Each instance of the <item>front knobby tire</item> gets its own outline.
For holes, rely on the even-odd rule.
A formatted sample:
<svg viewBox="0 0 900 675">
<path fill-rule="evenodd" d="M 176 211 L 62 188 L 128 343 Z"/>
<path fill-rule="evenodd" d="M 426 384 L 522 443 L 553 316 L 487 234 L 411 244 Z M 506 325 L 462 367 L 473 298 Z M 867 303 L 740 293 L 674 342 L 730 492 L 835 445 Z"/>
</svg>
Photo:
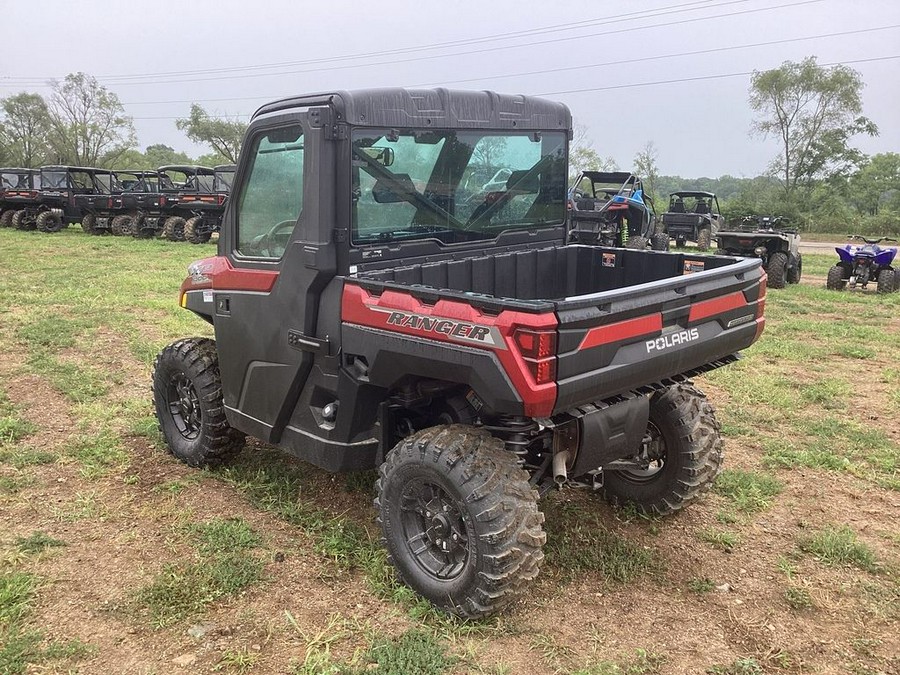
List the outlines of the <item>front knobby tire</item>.
<svg viewBox="0 0 900 675">
<path fill-rule="evenodd" d="M 225 414 L 221 381 L 214 340 L 206 338 L 191 338 L 178 341 L 164 348 L 156 358 L 153 377 L 154 404 L 161 431 L 172 454 L 190 466 L 209 467 L 217 465 L 238 453 L 244 445 L 245 435 L 229 426 Z"/>
<path fill-rule="evenodd" d="M 637 456 L 645 461 L 650 459 L 648 468 L 604 471 L 603 494 L 609 502 L 617 506 L 630 505 L 643 515 L 668 515 L 684 508 L 708 491 L 721 469 L 723 458 L 723 445 L 720 434 L 720 427 L 711 405 L 703 392 L 689 384 L 677 384 L 653 395 L 650 403 L 648 431 L 652 440 L 645 450 L 647 457 Z"/>
<path fill-rule="evenodd" d="M 12 223 L 13 217 L 15 214 L 15 210 L 5 210 L 0 217 L 0 228 L 12 228 Z"/>
<path fill-rule="evenodd" d="M 184 218 L 176 216 L 171 216 L 166 219 L 163 227 L 160 236 L 170 241 L 184 241 L 185 227 L 186 222 Z"/>
<path fill-rule="evenodd" d="M 200 244 L 208 242 L 211 237 L 211 232 L 202 230 L 203 219 L 199 215 L 186 220 L 184 227 L 184 236 L 185 240 L 193 244 Z"/>
<path fill-rule="evenodd" d="M 64 226 L 64 222 L 60 215 L 52 211 L 42 211 L 37 217 L 35 223 L 36 230 L 46 233 L 55 233 L 61 231 Z"/>
<path fill-rule="evenodd" d="M 802 274 L 802 254 L 798 253 L 796 258 L 796 262 L 794 266 L 788 269 L 787 276 L 787 284 L 797 284 L 800 282 Z"/>
<path fill-rule="evenodd" d="M 766 271 L 768 276 L 768 280 L 767 284 L 769 288 L 778 289 L 784 289 L 788 280 L 788 257 L 786 253 L 782 252 L 776 252 L 770 257 Z"/>
<path fill-rule="evenodd" d="M 538 494 L 529 484 L 529 476 L 518 464 L 516 455 L 506 450 L 502 441 L 481 430 L 464 425 L 430 427 L 403 440 L 393 449 L 380 469 L 375 504 L 387 552 L 402 581 L 437 607 L 462 618 L 475 619 L 491 615 L 513 602 L 539 573 L 546 536 L 542 527 L 543 515 L 537 507 Z"/>
</svg>

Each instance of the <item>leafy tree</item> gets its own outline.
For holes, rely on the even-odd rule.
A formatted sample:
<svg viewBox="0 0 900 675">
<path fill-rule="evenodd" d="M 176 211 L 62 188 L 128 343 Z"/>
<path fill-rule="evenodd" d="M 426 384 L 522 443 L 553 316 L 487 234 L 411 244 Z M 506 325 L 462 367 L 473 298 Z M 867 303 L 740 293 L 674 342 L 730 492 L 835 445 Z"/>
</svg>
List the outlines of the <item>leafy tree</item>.
<svg viewBox="0 0 900 675">
<path fill-rule="evenodd" d="M 3 99 L 1 106 L 4 119 L 2 135 L 8 162 L 25 167 L 39 166 L 47 156 L 47 137 L 50 127 L 49 110 L 46 102 L 39 94 L 23 92 Z"/>
<path fill-rule="evenodd" d="M 896 197 L 900 197 L 900 154 L 890 152 L 876 154 L 864 162 L 856 173 L 849 178 L 849 192 L 851 200 L 860 212 L 876 216 L 884 205 L 889 205 L 893 202 L 900 202 Z"/>
<path fill-rule="evenodd" d="M 197 104 L 192 104 L 189 117 L 176 120 L 176 126 L 179 130 L 184 131 L 190 140 L 211 146 L 214 152 L 219 154 L 229 163 L 236 163 L 245 130 L 248 126 L 242 122 L 210 117 L 203 107 Z"/>
<path fill-rule="evenodd" d="M 655 201 L 660 199 L 657 192 L 659 176 L 658 165 L 658 151 L 653 141 L 648 141 L 645 145 L 636 155 L 634 159 L 634 174 L 643 180 L 646 190 Z"/>
<path fill-rule="evenodd" d="M 197 158 L 196 163 L 202 166 L 214 167 L 220 165 L 233 163 L 227 158 L 218 153 L 207 153 Z"/>
<path fill-rule="evenodd" d="M 779 176 L 786 195 L 790 198 L 799 188 L 808 189 L 818 180 L 846 171 L 863 158 L 860 152 L 849 145 L 851 137 L 858 134 L 878 135 L 875 123 L 862 115 L 861 91 L 863 84 L 859 73 L 843 65 L 828 68 L 817 65 L 815 57 L 809 57 L 798 63 L 787 61 L 779 68 L 752 74 L 750 90 L 750 105 L 760 116 L 754 123 L 754 131 L 764 136 L 775 135 L 781 142 L 781 153 L 772 163 L 772 172 Z"/>
<path fill-rule="evenodd" d="M 575 122 L 573 136 L 569 151 L 569 181 L 574 181 L 581 172 L 590 170 L 599 171 L 617 171 L 619 168 L 615 160 L 610 156 L 604 158 L 596 151 L 588 137 L 588 126 Z"/>
<path fill-rule="evenodd" d="M 50 134 L 49 139 L 52 152 L 61 163 L 92 166 L 101 164 L 110 165 L 124 152 L 137 144 L 131 116 L 126 115 L 118 96 L 99 84 L 95 77 L 79 72 L 67 75 L 63 82 L 53 81 L 49 106 Z"/>
<path fill-rule="evenodd" d="M 164 144 L 155 144 L 147 147 L 144 153 L 147 168 L 155 168 L 165 165 L 191 165 L 196 163 L 190 156 L 183 152 L 174 151 L 174 148 Z"/>
</svg>

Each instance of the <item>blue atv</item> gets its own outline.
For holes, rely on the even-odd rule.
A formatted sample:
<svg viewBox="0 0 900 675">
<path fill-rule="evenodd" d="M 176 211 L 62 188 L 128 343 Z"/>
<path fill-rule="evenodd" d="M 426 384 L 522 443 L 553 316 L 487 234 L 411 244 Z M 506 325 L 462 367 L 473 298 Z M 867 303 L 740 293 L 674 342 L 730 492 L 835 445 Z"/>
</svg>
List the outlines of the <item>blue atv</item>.
<svg viewBox="0 0 900 675">
<path fill-rule="evenodd" d="M 870 281 L 875 280 L 877 284 L 877 293 L 882 294 L 900 291 L 900 275 L 891 265 L 898 250 L 893 247 L 883 247 L 878 244 L 884 241 L 897 241 L 886 237 L 870 240 L 858 235 L 848 235 L 849 239 L 862 240 L 863 245 L 848 244 L 835 249 L 841 260 L 828 271 L 826 287 L 832 290 L 842 290 L 846 287 L 853 288 L 859 286 L 864 289 Z"/>
</svg>

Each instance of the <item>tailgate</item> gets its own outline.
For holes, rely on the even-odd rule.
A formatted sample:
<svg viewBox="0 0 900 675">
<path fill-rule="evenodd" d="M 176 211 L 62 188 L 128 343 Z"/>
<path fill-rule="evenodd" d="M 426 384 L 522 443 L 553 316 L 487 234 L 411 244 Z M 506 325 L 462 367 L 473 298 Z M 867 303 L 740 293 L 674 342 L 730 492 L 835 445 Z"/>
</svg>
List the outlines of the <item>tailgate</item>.
<svg viewBox="0 0 900 675">
<path fill-rule="evenodd" d="M 633 390 L 702 368 L 726 358 L 753 343 L 764 327 L 765 276 L 758 259 L 743 259 L 711 269 L 706 268 L 711 260 L 722 261 L 720 256 L 685 256 L 685 275 L 557 302 L 558 332 L 556 413 Z"/>
</svg>

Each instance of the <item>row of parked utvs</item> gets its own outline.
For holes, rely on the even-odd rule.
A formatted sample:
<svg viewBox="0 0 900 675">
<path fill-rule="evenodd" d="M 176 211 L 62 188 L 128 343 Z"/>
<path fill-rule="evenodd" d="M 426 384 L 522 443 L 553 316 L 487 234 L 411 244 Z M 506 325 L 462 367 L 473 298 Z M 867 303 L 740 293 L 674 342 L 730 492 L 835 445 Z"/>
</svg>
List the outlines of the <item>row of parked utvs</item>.
<svg viewBox="0 0 900 675">
<path fill-rule="evenodd" d="M 17 168 L 0 168 L 0 226 L 51 233 L 58 232 L 72 224 L 80 223 L 85 232 L 96 235 L 109 234 L 139 238 L 163 237 L 173 241 L 207 242 L 220 228 L 226 200 L 233 181 L 235 165 L 223 165 L 215 167 L 169 165 L 153 170 L 111 170 L 88 167 L 64 166 L 44 166 L 39 169 Z"/>
</svg>

